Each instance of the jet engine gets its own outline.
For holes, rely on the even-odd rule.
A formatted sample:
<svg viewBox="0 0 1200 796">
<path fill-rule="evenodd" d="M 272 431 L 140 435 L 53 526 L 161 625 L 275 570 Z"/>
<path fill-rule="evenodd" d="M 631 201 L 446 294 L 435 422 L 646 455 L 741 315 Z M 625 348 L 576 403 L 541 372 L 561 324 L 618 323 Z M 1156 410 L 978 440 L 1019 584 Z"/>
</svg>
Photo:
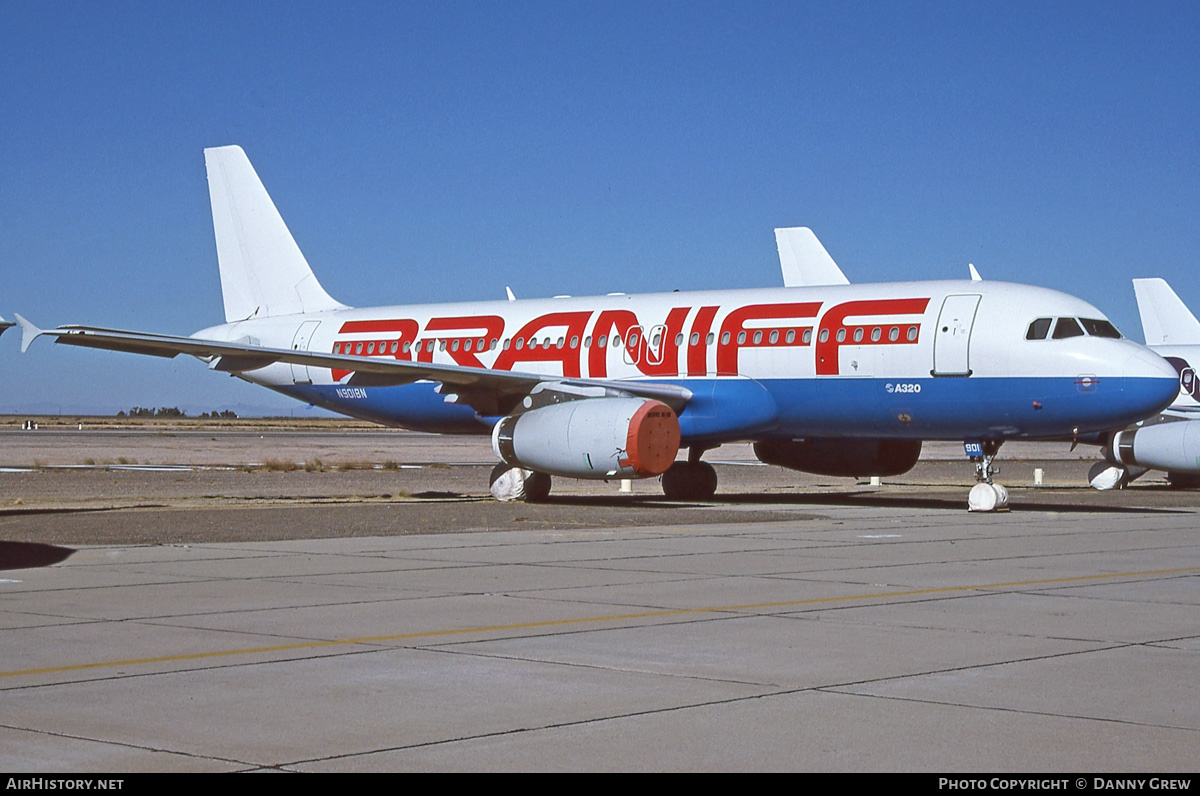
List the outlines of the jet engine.
<svg viewBox="0 0 1200 796">
<path fill-rule="evenodd" d="M 822 475 L 844 477 L 893 476 L 907 472 L 914 467 L 920 455 L 922 444 L 920 440 L 888 440 L 833 438 L 808 438 L 795 441 L 770 441 L 754 443 L 755 456 L 762 462 L 787 468 Z"/>
<path fill-rule="evenodd" d="M 1200 472 L 1200 421 L 1176 421 L 1158 423 L 1115 433 L 1107 452 L 1109 461 L 1115 464 L 1161 470 L 1182 475 Z"/>
<path fill-rule="evenodd" d="M 505 463 L 535 471 L 577 478 L 645 478 L 659 475 L 671 466 L 679 449 L 680 433 L 678 418 L 670 407 L 658 401 L 639 398 L 604 398 L 572 400 L 542 407 L 504 418 L 495 425 L 492 436 L 493 450 Z"/>
</svg>

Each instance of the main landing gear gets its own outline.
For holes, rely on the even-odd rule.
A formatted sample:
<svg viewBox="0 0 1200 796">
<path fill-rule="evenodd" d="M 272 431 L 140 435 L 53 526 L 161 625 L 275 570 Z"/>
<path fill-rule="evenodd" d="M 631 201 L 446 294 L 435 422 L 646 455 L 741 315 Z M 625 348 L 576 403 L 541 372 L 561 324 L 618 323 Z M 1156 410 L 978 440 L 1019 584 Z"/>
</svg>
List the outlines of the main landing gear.
<svg viewBox="0 0 1200 796">
<path fill-rule="evenodd" d="M 490 491 L 495 499 L 502 502 L 521 500 L 528 503 L 544 502 L 550 493 L 552 484 L 550 475 L 513 466 L 501 462 L 494 467 L 489 479 Z"/>
<path fill-rule="evenodd" d="M 985 441 L 981 442 L 964 442 L 964 450 L 975 466 L 975 476 L 978 483 L 971 489 L 968 499 L 968 511 L 1007 511 L 1008 491 L 1004 486 L 993 482 L 992 475 L 1000 471 L 993 467 L 993 461 L 1002 443 L 998 441 Z"/>
<path fill-rule="evenodd" d="M 715 493 L 719 481 L 715 469 L 707 463 L 700 461 L 700 456 L 708 449 L 695 446 L 690 449 L 688 460 L 675 462 L 661 477 L 664 495 L 669 500 L 709 500 Z"/>
</svg>

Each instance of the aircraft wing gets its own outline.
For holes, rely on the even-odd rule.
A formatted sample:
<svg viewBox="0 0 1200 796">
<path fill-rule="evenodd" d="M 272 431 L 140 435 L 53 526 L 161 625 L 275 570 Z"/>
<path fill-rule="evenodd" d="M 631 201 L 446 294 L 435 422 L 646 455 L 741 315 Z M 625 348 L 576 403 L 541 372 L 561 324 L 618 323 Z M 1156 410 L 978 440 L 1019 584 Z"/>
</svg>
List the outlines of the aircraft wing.
<svg viewBox="0 0 1200 796">
<path fill-rule="evenodd" d="M 424 380 L 438 382 L 448 402 L 468 404 L 484 415 L 507 414 L 527 395 L 541 385 L 563 385 L 567 387 L 602 388 L 605 393 L 650 398 L 666 403 L 678 413 L 692 397 L 691 391 L 674 384 L 628 380 L 582 379 L 372 357 L 262 347 L 248 339 L 230 342 L 76 325 L 63 326 L 49 330 L 40 329 L 19 315 L 15 315 L 22 328 L 22 352 L 39 336 L 52 337 L 60 344 L 171 358 L 183 353 L 205 360 L 211 370 L 234 373 L 252 371 L 274 363 L 285 363 L 352 371 L 345 383 L 350 386 L 395 386 Z"/>
</svg>

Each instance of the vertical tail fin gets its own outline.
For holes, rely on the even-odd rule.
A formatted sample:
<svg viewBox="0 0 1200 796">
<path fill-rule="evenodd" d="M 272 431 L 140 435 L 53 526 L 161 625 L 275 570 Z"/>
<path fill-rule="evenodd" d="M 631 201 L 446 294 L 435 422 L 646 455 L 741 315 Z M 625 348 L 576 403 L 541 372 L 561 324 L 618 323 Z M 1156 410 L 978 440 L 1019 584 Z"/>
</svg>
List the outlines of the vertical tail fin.
<svg viewBox="0 0 1200 796">
<path fill-rule="evenodd" d="M 784 285 L 790 287 L 839 285 L 850 283 L 812 231 L 806 227 L 777 228 L 775 232 Z"/>
<path fill-rule="evenodd" d="M 1133 282 L 1146 345 L 1200 345 L 1200 323 L 1165 280 L 1158 278 L 1145 279 L 1134 279 Z"/>
<path fill-rule="evenodd" d="M 330 297 L 319 283 L 243 150 L 237 146 L 204 149 L 225 312 L 227 322 L 263 317 L 340 309 L 346 307 Z"/>
</svg>

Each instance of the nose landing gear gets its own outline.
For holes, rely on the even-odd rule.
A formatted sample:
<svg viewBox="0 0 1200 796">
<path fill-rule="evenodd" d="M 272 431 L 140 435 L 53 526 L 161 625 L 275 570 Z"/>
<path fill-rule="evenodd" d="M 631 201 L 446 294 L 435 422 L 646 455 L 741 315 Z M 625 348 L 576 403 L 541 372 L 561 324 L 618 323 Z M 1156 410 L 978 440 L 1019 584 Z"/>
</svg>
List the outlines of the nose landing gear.
<svg viewBox="0 0 1200 796">
<path fill-rule="evenodd" d="M 993 461 L 1002 443 L 993 439 L 983 441 L 968 441 L 964 443 L 964 450 L 974 465 L 977 483 L 971 490 L 968 497 L 968 510 L 973 512 L 1004 511 L 1008 508 L 1008 491 L 1004 486 L 993 482 L 992 475 L 999 472 L 998 468 L 993 467 Z"/>
</svg>

